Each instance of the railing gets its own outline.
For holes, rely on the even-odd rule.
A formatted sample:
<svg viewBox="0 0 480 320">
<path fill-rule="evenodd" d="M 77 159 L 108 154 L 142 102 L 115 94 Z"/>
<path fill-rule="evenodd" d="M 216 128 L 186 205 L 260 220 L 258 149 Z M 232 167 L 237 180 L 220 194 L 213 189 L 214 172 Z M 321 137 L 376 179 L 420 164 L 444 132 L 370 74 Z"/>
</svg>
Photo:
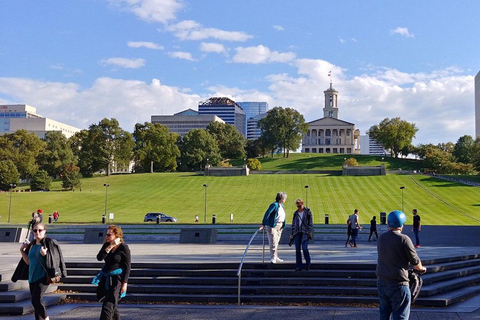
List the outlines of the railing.
<svg viewBox="0 0 480 320">
<path fill-rule="evenodd" d="M 237 272 L 238 282 L 238 297 L 237 301 L 239 306 L 241 303 L 241 275 L 242 269 L 246 255 L 251 244 L 253 240 L 260 230 L 260 229 L 257 229 L 250 239 L 247 245 L 242 258 Z M 264 262 L 265 252 L 265 229 L 262 229 L 263 231 L 263 247 L 262 262 Z"/>
</svg>

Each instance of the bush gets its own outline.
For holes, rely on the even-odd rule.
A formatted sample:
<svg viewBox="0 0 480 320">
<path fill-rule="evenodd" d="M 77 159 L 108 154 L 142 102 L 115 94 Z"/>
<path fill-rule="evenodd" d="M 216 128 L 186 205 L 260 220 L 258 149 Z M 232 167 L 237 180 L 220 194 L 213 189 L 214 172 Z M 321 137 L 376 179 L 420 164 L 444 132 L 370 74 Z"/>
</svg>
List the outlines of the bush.
<svg viewBox="0 0 480 320">
<path fill-rule="evenodd" d="M 225 161 L 221 161 L 218 165 L 218 167 L 232 167 L 232 163 L 231 165 L 228 161 L 223 160 Z"/>
<path fill-rule="evenodd" d="M 348 166 L 346 167 L 351 167 L 358 166 L 358 163 L 356 159 L 354 158 L 350 158 L 346 160 L 345 159 L 344 165 Z"/>
<path fill-rule="evenodd" d="M 45 170 L 38 170 L 31 180 L 30 185 L 32 191 L 41 191 L 39 190 L 49 191 L 50 189 L 51 184 L 52 180 L 51 178 Z"/>
<path fill-rule="evenodd" d="M 261 164 L 259 160 L 255 158 L 248 158 L 246 162 L 247 167 L 251 170 L 255 170 L 256 171 L 261 170 Z"/>
</svg>

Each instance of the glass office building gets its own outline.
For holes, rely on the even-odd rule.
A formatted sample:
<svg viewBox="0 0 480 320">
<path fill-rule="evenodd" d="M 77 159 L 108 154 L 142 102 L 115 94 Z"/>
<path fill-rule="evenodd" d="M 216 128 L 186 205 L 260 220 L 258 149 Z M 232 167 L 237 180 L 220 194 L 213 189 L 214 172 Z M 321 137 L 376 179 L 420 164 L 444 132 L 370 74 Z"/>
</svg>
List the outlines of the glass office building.
<svg viewBox="0 0 480 320">
<path fill-rule="evenodd" d="M 246 114 L 242 107 L 238 105 L 235 101 L 225 97 L 214 97 L 199 103 L 198 111 L 200 115 L 215 115 L 222 119 L 226 123 L 234 125 L 240 133 L 244 136 L 246 136 Z"/>
</svg>

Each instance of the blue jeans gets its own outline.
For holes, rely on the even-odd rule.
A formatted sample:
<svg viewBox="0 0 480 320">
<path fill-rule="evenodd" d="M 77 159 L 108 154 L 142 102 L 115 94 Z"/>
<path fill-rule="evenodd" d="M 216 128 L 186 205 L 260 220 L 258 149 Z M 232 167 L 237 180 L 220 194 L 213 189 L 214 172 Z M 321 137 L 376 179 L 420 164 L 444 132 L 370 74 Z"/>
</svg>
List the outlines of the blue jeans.
<svg viewBox="0 0 480 320">
<path fill-rule="evenodd" d="M 356 240 L 358 236 L 359 229 L 352 229 L 352 241 L 354 246 L 356 246 Z"/>
<path fill-rule="evenodd" d="M 414 227 L 413 230 L 415 237 L 416 245 L 420 245 L 420 242 L 418 234 L 419 234 L 419 228 Z"/>
<path fill-rule="evenodd" d="M 302 239 L 304 238 L 303 233 L 297 233 L 294 239 L 295 243 L 296 255 L 296 268 L 302 268 L 302 255 L 300 249 L 300 247 L 302 251 L 306 261 L 306 267 L 310 269 L 311 262 L 310 253 L 309 255 L 308 245 L 309 241 L 307 237 L 302 243 Z"/>
<path fill-rule="evenodd" d="M 408 320 L 410 313 L 411 295 L 409 287 L 405 285 L 394 284 L 390 284 L 379 281 L 377 283 L 379 300 L 380 302 L 380 320 L 390 320 L 390 316 L 392 316 L 392 320 Z"/>
</svg>

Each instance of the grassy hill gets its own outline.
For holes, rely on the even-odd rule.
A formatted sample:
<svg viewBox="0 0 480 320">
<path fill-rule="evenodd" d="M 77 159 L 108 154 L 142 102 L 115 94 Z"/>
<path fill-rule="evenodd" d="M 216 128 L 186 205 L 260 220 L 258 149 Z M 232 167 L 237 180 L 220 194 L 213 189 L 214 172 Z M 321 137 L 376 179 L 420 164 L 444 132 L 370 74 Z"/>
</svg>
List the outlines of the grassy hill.
<svg viewBox="0 0 480 320">
<path fill-rule="evenodd" d="M 194 223 L 194 215 L 199 215 L 201 223 L 204 219 L 205 191 L 203 184 L 208 184 L 207 195 L 207 220 L 209 224 L 214 213 L 217 217 L 217 223 L 230 223 L 230 213 L 234 213 L 234 223 L 260 223 L 266 208 L 274 199 L 277 191 L 287 191 L 288 197 L 286 205 L 287 218 L 290 223 L 294 207 L 294 200 L 298 197 L 304 198 L 313 211 L 315 223 L 324 223 L 324 214 L 329 214 L 330 224 L 343 223 L 354 208 L 359 208 L 362 223 L 367 223 L 373 215 L 402 208 L 402 195 L 399 186 L 405 186 L 404 195 L 404 208 L 411 223 L 411 208 L 418 208 L 424 224 L 441 225 L 457 224 L 464 225 L 477 225 L 480 220 L 480 189 L 421 175 L 393 175 L 369 177 L 349 177 L 314 174 L 257 174 L 244 177 L 206 177 L 189 173 L 156 173 L 121 175 L 83 179 L 82 191 L 18 192 L 12 194 L 11 223 L 27 223 L 32 211 L 42 207 L 47 216 L 58 209 L 61 223 L 99 223 L 105 208 L 105 190 L 104 183 L 108 183 L 108 212 L 115 213 L 115 223 L 142 223 L 145 212 L 160 211 L 175 216 L 183 223 Z M 1 223 L 7 222 L 10 197 L 9 193 L 0 193 Z M 308 191 L 304 186 L 309 185 Z"/>
</svg>

